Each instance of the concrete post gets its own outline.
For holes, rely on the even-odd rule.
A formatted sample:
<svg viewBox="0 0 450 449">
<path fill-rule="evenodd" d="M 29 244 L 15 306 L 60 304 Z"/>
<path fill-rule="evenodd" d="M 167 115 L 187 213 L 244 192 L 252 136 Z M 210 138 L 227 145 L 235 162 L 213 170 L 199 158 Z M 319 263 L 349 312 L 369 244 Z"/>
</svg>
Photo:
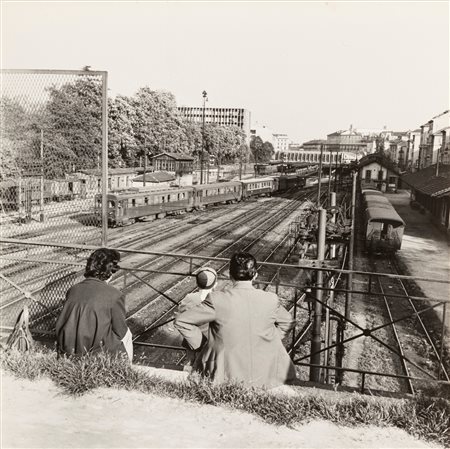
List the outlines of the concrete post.
<svg viewBox="0 0 450 449">
<path fill-rule="evenodd" d="M 336 194 L 335 192 L 331 192 L 330 200 L 330 204 L 331 208 L 335 208 L 336 206 Z M 330 247 L 330 258 L 333 259 L 336 257 L 336 244 L 331 244 Z M 331 223 L 336 223 L 336 213 L 334 212 L 333 211 L 331 219 Z"/>
<path fill-rule="evenodd" d="M 313 326 L 311 345 L 311 354 L 310 363 L 313 365 L 320 365 L 321 361 L 321 354 L 319 353 L 321 349 L 321 335 L 322 313 L 322 306 L 321 302 L 323 297 L 323 289 L 322 291 L 324 272 L 322 271 L 317 271 L 316 294 L 316 299 L 314 307 Z M 322 262 L 325 258 L 326 214 L 326 209 L 319 208 L 319 212 L 317 250 L 317 259 Z M 316 382 L 320 382 L 320 368 L 312 366 L 310 368 L 310 381 Z"/>
<path fill-rule="evenodd" d="M 353 272 L 352 274 L 353 266 L 354 249 L 355 231 L 355 220 L 356 198 L 356 191 L 357 171 L 353 175 L 352 193 L 351 212 L 351 230 L 349 246 L 349 257 L 348 268 L 350 272 L 347 277 L 347 290 L 349 290 L 346 294 L 345 307 L 345 317 L 349 319 L 349 313 L 352 295 L 349 291 L 352 290 L 353 284 Z"/>
</svg>

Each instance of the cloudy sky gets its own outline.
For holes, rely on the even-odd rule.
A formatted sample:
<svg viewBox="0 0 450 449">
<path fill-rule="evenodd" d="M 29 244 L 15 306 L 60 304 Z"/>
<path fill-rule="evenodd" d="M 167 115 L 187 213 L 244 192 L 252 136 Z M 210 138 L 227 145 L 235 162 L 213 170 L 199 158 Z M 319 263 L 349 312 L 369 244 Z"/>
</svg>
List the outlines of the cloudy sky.
<svg viewBox="0 0 450 449">
<path fill-rule="evenodd" d="M 315 138 L 325 138 L 327 133 L 350 126 L 365 128 L 414 129 L 449 107 L 449 2 L 142 2 L 36 2 L 2 2 L 2 68 L 79 69 L 86 65 L 109 72 L 109 87 L 112 94 L 132 94 L 141 86 L 173 91 L 179 105 L 202 105 L 202 90 L 208 91 L 209 106 L 244 107 L 251 111 L 252 119 L 278 132 L 287 132 L 293 141 L 300 142 Z"/>
</svg>

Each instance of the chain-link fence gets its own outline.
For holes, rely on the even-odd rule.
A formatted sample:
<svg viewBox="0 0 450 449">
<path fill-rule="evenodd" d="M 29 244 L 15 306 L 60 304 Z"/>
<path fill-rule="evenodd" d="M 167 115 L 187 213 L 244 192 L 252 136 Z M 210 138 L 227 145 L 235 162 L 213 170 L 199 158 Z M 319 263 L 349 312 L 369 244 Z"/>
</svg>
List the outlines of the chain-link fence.
<svg viewBox="0 0 450 449">
<path fill-rule="evenodd" d="M 107 73 L 90 71 L 2 70 L 1 75 L 1 89 L 0 215 L 1 237 L 21 241 L 40 241 L 100 246 L 106 243 L 107 222 L 103 218 L 106 210 L 107 170 Z M 4 276 L 0 281 L 1 292 L 2 326 L 8 327 L 13 324 L 27 294 L 37 292 L 33 297 L 42 302 L 31 301 L 32 319 L 51 314 L 52 309 L 60 304 L 68 287 L 78 276 L 79 268 L 59 264 L 57 262 L 79 260 L 85 262 L 88 252 L 81 250 L 74 252 L 49 246 L 39 247 L 7 243 L 2 245 L 0 267 Z M 38 264 L 44 260 L 56 262 Z"/>
</svg>

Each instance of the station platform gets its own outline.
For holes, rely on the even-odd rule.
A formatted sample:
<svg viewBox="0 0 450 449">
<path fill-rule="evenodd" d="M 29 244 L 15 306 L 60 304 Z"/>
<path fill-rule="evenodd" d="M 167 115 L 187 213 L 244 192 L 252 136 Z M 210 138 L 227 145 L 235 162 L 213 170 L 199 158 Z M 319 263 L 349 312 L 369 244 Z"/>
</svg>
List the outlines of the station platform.
<svg viewBox="0 0 450 449">
<path fill-rule="evenodd" d="M 407 269 L 409 275 L 423 278 L 438 279 L 450 281 L 450 241 L 445 233 L 432 223 L 430 215 L 411 208 L 409 191 L 399 189 L 398 193 L 385 194 L 406 224 L 401 248 L 396 255 Z M 425 296 L 430 298 L 446 300 L 450 299 L 450 289 L 448 285 L 423 281 L 415 281 Z M 445 319 L 447 330 L 450 334 L 450 306 L 448 304 Z"/>
</svg>

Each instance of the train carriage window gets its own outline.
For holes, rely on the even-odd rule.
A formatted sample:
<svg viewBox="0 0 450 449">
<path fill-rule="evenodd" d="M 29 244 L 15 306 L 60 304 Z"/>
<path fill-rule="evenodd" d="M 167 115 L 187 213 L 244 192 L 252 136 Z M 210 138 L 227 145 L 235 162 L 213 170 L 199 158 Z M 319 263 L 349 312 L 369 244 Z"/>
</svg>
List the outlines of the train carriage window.
<svg viewBox="0 0 450 449">
<path fill-rule="evenodd" d="M 165 198 L 163 195 L 161 198 L 161 203 L 165 203 Z"/>
<path fill-rule="evenodd" d="M 167 198 L 168 198 L 167 201 L 170 202 L 171 200 L 171 195 L 169 194 Z"/>
<path fill-rule="evenodd" d="M 132 199 L 132 207 L 135 207 L 136 205 L 136 199 Z"/>
<path fill-rule="evenodd" d="M 144 201 L 147 206 L 149 203 L 149 198 L 147 197 L 146 196 Z"/>
<path fill-rule="evenodd" d="M 110 200 L 109 202 L 108 200 L 108 207 L 111 208 L 115 208 L 116 204 L 115 205 L 115 201 Z M 100 202 L 101 204 L 101 199 Z"/>
</svg>

